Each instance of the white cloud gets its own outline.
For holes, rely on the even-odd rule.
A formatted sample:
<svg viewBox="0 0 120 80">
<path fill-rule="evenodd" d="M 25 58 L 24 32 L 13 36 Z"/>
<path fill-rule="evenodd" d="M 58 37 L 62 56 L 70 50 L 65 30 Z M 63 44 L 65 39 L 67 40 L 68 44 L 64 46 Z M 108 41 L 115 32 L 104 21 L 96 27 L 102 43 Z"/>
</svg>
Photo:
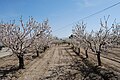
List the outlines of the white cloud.
<svg viewBox="0 0 120 80">
<path fill-rule="evenodd" d="M 99 5 L 102 1 L 102 0 L 97 1 L 99 0 L 73 0 L 76 5 L 82 7 L 91 7 Z"/>
<path fill-rule="evenodd" d="M 84 2 L 84 6 L 86 7 L 90 7 L 95 5 L 91 2 L 94 0 L 83 0 Z"/>
</svg>

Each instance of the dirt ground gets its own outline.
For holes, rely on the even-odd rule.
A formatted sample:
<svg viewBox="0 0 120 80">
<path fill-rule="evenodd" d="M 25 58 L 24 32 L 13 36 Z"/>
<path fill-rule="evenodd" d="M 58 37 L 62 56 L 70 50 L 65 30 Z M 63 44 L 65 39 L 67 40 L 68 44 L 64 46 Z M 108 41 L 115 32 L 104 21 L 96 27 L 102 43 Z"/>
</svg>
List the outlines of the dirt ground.
<svg viewBox="0 0 120 80">
<path fill-rule="evenodd" d="M 13 54 L 12 53 L 12 51 L 10 49 L 6 48 L 2 48 L 2 50 L 0 50 L 0 57 L 4 57 L 5 56 Z"/>
<path fill-rule="evenodd" d="M 84 58 L 84 54 L 82 54 L 79 56 L 76 55 L 71 48 L 67 45 L 61 45 L 59 46 L 55 46 L 51 48 L 43 54 L 42 55 L 40 58 L 33 59 L 29 58 L 26 57 L 25 60 L 26 65 L 26 69 L 22 70 L 17 70 L 16 68 L 16 71 L 13 69 L 14 72 L 8 71 L 9 72 L 4 75 L 3 72 L 5 72 L 5 71 L 1 69 L 7 66 L 6 65 L 14 64 L 11 66 L 15 66 L 17 64 L 17 60 L 15 56 L 10 56 L 6 58 L 0 59 L 0 74 L 1 79 L 11 80 L 118 80 L 120 79 L 119 75 L 120 71 L 119 72 L 120 68 L 119 68 L 120 63 L 110 60 L 106 58 L 102 57 L 103 66 L 101 67 L 96 66 L 96 62 L 97 62 L 94 55 L 89 53 L 90 59 L 86 59 Z M 30 57 L 29 55 L 28 57 Z M 5 69 L 6 71 L 6 68 Z"/>
<path fill-rule="evenodd" d="M 119 55 L 120 57 L 120 52 L 118 53 L 114 51 L 112 51 L 110 52 L 112 53 L 108 52 L 101 53 L 101 61 L 103 66 L 112 70 L 119 74 L 120 74 L 120 59 Z M 90 51 L 88 51 L 89 59 L 90 61 L 95 63 L 97 66 L 97 58 L 95 54 Z M 81 52 L 84 57 L 85 57 L 85 54 L 83 53 L 84 51 L 85 50 L 81 49 Z M 114 52 L 116 53 L 113 53 Z M 116 56 L 116 54 L 117 54 L 117 55 Z"/>
</svg>

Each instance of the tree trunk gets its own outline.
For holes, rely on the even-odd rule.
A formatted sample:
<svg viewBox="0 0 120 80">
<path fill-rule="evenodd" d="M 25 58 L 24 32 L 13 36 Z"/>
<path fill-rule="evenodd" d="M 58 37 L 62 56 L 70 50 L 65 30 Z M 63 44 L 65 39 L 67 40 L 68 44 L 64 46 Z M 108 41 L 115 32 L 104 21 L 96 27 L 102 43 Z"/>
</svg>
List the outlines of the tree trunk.
<svg viewBox="0 0 120 80">
<path fill-rule="evenodd" d="M 19 55 L 21 56 L 18 56 L 19 60 L 19 69 L 24 69 L 24 60 L 23 55 Z"/>
<path fill-rule="evenodd" d="M 39 51 L 37 49 L 36 54 L 37 52 L 37 57 L 39 57 Z"/>
<path fill-rule="evenodd" d="M 78 48 L 78 54 L 80 54 L 80 48 Z"/>
<path fill-rule="evenodd" d="M 0 50 L 2 50 L 2 46 L 0 46 Z"/>
<path fill-rule="evenodd" d="M 100 52 L 97 52 L 97 56 L 98 62 L 98 66 L 101 66 L 101 61 L 100 56 Z"/>
<path fill-rule="evenodd" d="M 88 58 L 88 50 L 85 50 L 86 58 Z"/>
<path fill-rule="evenodd" d="M 44 53 L 47 48 L 46 45 L 44 48 Z"/>
</svg>

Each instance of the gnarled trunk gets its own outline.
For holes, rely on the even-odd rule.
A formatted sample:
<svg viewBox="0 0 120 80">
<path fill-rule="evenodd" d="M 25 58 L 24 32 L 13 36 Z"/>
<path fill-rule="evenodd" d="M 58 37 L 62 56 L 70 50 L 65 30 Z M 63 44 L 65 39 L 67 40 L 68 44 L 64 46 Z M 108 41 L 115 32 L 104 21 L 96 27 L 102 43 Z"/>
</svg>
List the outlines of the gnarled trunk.
<svg viewBox="0 0 120 80">
<path fill-rule="evenodd" d="M 78 49 L 78 54 L 80 54 L 80 46 Z"/>
<path fill-rule="evenodd" d="M 23 55 L 19 55 L 18 57 L 19 61 L 19 69 L 24 69 L 24 60 Z"/>
<path fill-rule="evenodd" d="M 46 45 L 43 50 L 45 53 L 46 48 L 47 49 Z"/>
<path fill-rule="evenodd" d="M 71 48 L 74 49 L 74 46 L 73 43 Z"/>
<path fill-rule="evenodd" d="M 101 66 L 101 61 L 100 56 L 100 52 L 97 52 L 97 54 L 98 66 Z"/>
<path fill-rule="evenodd" d="M 39 57 L 39 51 L 37 49 L 36 54 L 37 52 L 37 57 Z"/>
<path fill-rule="evenodd" d="M 87 59 L 88 57 L 88 50 L 85 50 L 85 53 Z"/>
</svg>

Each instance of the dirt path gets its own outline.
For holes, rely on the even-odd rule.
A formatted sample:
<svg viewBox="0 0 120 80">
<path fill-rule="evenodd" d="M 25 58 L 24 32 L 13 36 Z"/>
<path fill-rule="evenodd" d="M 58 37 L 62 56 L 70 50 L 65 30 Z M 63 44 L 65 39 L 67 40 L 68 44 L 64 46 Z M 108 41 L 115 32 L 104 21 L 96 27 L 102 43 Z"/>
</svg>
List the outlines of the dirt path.
<svg viewBox="0 0 120 80">
<path fill-rule="evenodd" d="M 25 73 L 23 73 L 23 75 L 17 80 L 37 80 L 42 76 L 43 76 L 46 71 L 47 71 L 49 64 L 51 61 L 55 52 L 54 52 L 56 48 L 54 46 L 52 49 L 47 52 L 46 53 L 44 57 L 40 59 L 31 66 L 30 68 L 25 71 Z"/>
<path fill-rule="evenodd" d="M 45 55 L 37 61 L 27 69 L 25 71 L 21 76 L 21 77 L 18 78 L 18 80 L 81 80 L 85 79 L 86 80 L 86 79 L 90 80 L 89 79 L 99 80 L 103 80 L 107 77 L 105 76 L 103 76 L 109 73 L 108 71 L 105 72 L 103 71 L 99 68 L 97 68 L 93 66 L 92 65 L 92 64 L 88 62 L 90 61 L 84 60 L 79 56 L 78 56 L 70 49 L 71 48 L 65 45 L 59 45 L 61 46 L 57 46 L 53 47 L 45 53 Z M 113 73 L 109 75 L 113 75 L 110 77 L 114 77 L 116 76 Z"/>
<path fill-rule="evenodd" d="M 69 55 L 66 51 L 64 46 L 56 46 L 54 47 L 45 53 L 46 54 L 32 65 L 32 66 L 25 70 L 25 72 L 21 75 L 22 76 L 17 79 L 20 80 L 63 80 L 63 76 L 65 80 L 65 76 L 66 78 L 67 79 L 72 80 L 74 79 L 69 79 L 69 76 L 76 74 L 74 73 L 79 73 L 79 71 L 70 69 L 70 64 L 72 64 L 73 60 L 71 56 L 69 56 Z M 79 74 L 79 76 L 78 79 L 80 76 Z"/>
</svg>

